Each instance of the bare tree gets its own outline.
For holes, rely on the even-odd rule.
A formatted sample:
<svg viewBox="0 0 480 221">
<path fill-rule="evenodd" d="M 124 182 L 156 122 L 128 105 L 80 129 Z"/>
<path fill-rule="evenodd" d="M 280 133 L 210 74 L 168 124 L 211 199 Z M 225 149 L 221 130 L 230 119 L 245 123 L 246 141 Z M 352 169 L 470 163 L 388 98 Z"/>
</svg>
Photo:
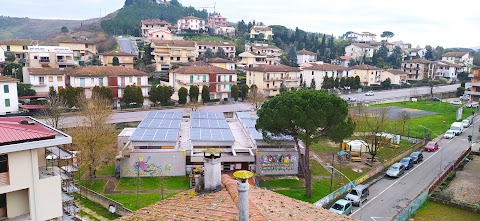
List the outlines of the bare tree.
<svg viewBox="0 0 480 221">
<path fill-rule="evenodd" d="M 60 128 L 62 127 L 61 122 L 64 117 L 63 114 L 66 110 L 67 104 L 59 95 L 52 93 L 47 97 L 47 103 L 45 104 L 45 108 L 43 112 L 43 114 L 46 118 L 45 117 L 45 122 L 55 128 Z"/>
<path fill-rule="evenodd" d="M 402 132 L 404 135 L 405 131 L 405 127 L 407 123 L 410 119 L 410 115 L 408 111 L 403 110 L 403 111 L 399 113 L 398 118 L 401 124 L 402 128 Z"/>
<path fill-rule="evenodd" d="M 415 98 L 417 98 L 419 96 L 419 92 L 417 87 L 412 87 L 410 90 L 410 97 Z"/>
<path fill-rule="evenodd" d="M 256 85 L 252 85 L 250 88 L 250 89 L 247 96 L 247 102 L 248 102 L 255 106 L 255 109 L 258 109 L 265 100 L 266 102 L 266 98 L 264 94 L 260 91 Z"/>
<path fill-rule="evenodd" d="M 377 154 L 379 149 L 383 147 L 388 147 L 390 144 L 390 140 L 383 135 L 388 130 L 389 126 L 388 118 L 389 114 L 389 110 L 387 108 L 383 108 L 376 111 L 364 111 L 359 119 L 356 123 L 358 131 L 361 132 L 356 133 L 358 138 L 363 140 L 368 143 L 367 149 L 372 158 L 372 162 Z"/>
</svg>

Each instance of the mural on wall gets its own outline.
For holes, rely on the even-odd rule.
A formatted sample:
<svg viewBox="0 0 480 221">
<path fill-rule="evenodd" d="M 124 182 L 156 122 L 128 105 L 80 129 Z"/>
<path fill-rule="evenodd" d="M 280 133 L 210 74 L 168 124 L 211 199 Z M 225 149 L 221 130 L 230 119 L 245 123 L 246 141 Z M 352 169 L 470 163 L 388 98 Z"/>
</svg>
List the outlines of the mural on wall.
<svg viewBox="0 0 480 221">
<path fill-rule="evenodd" d="M 298 171 L 298 163 L 297 156 L 293 153 L 288 152 L 282 153 L 272 153 L 265 152 L 261 153 L 258 153 L 257 160 L 258 164 L 258 168 L 259 168 L 262 174 L 286 174 L 284 173 L 292 174 L 296 174 Z"/>
<path fill-rule="evenodd" d="M 165 156 L 166 154 L 162 155 L 156 154 L 140 154 L 132 155 L 128 160 L 122 161 L 121 172 L 121 177 L 130 177 L 139 175 L 143 177 L 174 176 L 178 176 L 185 175 L 185 157 L 186 156 L 172 153 Z"/>
</svg>

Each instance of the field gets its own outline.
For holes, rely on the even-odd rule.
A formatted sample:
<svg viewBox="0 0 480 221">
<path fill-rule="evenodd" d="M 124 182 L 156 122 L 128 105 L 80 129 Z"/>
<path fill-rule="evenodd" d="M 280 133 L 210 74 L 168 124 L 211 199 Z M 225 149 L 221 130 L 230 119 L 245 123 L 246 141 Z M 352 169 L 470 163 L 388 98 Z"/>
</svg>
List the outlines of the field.
<svg viewBox="0 0 480 221">
<path fill-rule="evenodd" d="M 411 217 L 416 221 L 429 221 L 433 220 L 438 221 L 459 221 L 457 220 L 466 221 L 476 221 L 480 220 L 480 214 L 478 214 L 464 210 L 434 202 L 428 201 Z"/>
</svg>

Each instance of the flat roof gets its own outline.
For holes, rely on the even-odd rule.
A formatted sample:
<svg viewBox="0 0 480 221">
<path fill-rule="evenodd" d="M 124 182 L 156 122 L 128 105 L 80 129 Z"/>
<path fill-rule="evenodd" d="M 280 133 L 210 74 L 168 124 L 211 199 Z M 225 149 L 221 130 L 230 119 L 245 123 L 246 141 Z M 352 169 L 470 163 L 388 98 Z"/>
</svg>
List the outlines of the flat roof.
<svg viewBox="0 0 480 221">
<path fill-rule="evenodd" d="M 177 128 L 173 129 L 157 128 L 137 128 L 134 133 L 130 136 L 129 140 L 132 141 L 146 142 L 150 141 L 167 142 L 176 142 L 178 139 L 179 129 Z"/>
<path fill-rule="evenodd" d="M 122 137 L 130 137 L 134 132 L 137 128 L 124 128 L 120 134 L 117 136 Z"/>
<path fill-rule="evenodd" d="M 229 126 L 226 120 L 208 119 L 197 119 L 193 118 L 195 119 L 191 119 L 190 123 L 190 127 L 193 128 L 216 128 L 229 129 Z"/>
<path fill-rule="evenodd" d="M 156 119 L 154 118 L 159 118 L 176 119 L 182 119 L 183 117 L 183 113 L 181 112 L 167 111 L 169 112 L 161 111 L 149 111 L 145 118 Z"/>
<path fill-rule="evenodd" d="M 221 112 L 191 112 L 191 118 L 194 119 L 225 119 L 225 117 L 223 113 Z"/>
<path fill-rule="evenodd" d="M 173 129 L 175 128 L 179 129 L 180 127 L 181 119 L 161 118 L 144 118 L 139 125 L 138 128 L 164 128 L 169 129 L 169 128 Z"/>
<path fill-rule="evenodd" d="M 193 141 L 203 141 L 216 142 L 214 141 L 223 142 L 227 141 L 231 142 L 235 141 L 232 131 L 230 129 L 216 128 L 191 128 L 190 131 L 190 140 Z"/>
</svg>

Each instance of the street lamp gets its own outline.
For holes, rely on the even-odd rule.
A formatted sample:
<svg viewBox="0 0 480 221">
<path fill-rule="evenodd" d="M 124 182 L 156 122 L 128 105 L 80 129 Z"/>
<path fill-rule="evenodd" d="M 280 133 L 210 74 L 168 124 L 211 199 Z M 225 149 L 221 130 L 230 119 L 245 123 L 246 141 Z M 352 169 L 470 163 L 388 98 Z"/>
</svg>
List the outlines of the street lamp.
<svg viewBox="0 0 480 221">
<path fill-rule="evenodd" d="M 330 189 L 330 193 L 332 193 L 333 182 L 333 178 L 334 168 L 333 166 L 328 166 L 329 169 L 331 169 L 331 176 Z"/>
</svg>

